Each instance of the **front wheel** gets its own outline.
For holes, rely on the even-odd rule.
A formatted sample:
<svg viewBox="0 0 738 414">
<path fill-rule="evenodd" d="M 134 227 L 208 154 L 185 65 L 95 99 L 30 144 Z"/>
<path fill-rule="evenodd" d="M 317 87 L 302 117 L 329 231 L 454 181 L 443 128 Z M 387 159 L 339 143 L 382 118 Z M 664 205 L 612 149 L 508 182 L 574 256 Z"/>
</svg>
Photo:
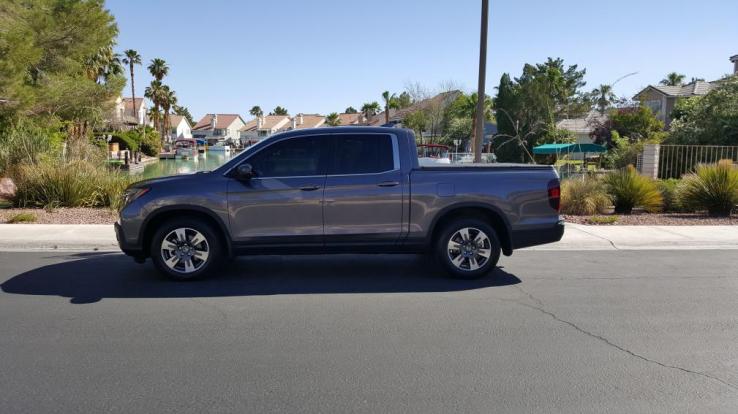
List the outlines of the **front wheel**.
<svg viewBox="0 0 738 414">
<path fill-rule="evenodd" d="M 446 226 L 440 233 L 435 248 L 437 258 L 451 276 L 464 279 L 474 279 L 483 276 L 495 267 L 501 254 L 501 245 L 494 229 L 485 222 L 477 219 L 461 219 L 453 222 Z"/>
<path fill-rule="evenodd" d="M 211 226 L 196 219 L 177 219 L 166 222 L 158 228 L 151 241 L 150 252 L 152 260 L 159 271 L 175 280 L 188 280 L 197 278 L 210 273 L 221 265 L 223 256 L 221 244 L 216 232 Z"/>
</svg>

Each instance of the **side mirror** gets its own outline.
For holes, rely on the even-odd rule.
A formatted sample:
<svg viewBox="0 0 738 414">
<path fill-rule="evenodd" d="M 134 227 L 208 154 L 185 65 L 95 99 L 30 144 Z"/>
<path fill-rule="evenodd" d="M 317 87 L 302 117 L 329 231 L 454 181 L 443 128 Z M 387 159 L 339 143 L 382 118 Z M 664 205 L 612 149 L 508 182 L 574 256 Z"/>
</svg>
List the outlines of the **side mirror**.
<svg viewBox="0 0 738 414">
<path fill-rule="evenodd" d="M 249 180 L 253 177 L 255 176 L 253 169 L 251 165 L 247 163 L 242 163 L 244 164 L 239 165 L 236 170 L 236 178 L 240 180 L 245 180 L 245 181 Z"/>
</svg>

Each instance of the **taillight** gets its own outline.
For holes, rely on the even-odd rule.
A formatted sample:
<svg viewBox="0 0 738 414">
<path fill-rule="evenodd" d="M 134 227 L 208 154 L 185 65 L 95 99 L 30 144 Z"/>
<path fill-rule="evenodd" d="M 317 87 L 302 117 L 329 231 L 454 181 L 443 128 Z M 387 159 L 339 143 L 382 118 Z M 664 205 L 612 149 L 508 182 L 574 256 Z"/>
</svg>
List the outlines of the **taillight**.
<svg viewBox="0 0 738 414">
<path fill-rule="evenodd" d="M 558 212 L 560 209 L 560 199 L 561 193 L 560 188 L 560 184 L 558 180 L 554 180 L 549 183 L 548 190 L 548 200 L 551 207 Z"/>
</svg>

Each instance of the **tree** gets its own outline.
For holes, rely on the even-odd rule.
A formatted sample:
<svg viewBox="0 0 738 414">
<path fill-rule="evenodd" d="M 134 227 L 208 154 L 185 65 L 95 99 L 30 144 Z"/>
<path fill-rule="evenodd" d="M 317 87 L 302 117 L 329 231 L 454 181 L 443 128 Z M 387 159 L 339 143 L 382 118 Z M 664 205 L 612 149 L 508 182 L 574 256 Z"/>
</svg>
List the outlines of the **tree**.
<svg viewBox="0 0 738 414">
<path fill-rule="evenodd" d="M 384 107 L 385 117 L 385 124 L 389 124 L 389 109 L 398 109 L 399 105 L 397 101 L 397 98 L 395 94 L 390 94 L 389 91 L 385 91 L 382 93 L 382 97 L 385 103 Z"/>
<path fill-rule="evenodd" d="M 738 77 L 734 76 L 722 82 L 703 97 L 695 97 L 678 101 L 675 111 L 679 111 L 680 116 L 672 121 L 670 128 L 670 134 L 665 142 L 676 144 L 719 145 L 738 146 Z"/>
<path fill-rule="evenodd" d="M 368 118 L 376 115 L 380 110 L 380 105 L 377 101 L 373 101 L 373 102 L 364 103 L 361 110 L 364 114 L 366 118 Z"/>
<path fill-rule="evenodd" d="M 165 85 L 161 88 L 163 89 L 161 99 L 161 103 L 164 121 L 161 130 L 161 135 L 162 139 L 165 139 L 171 126 L 170 117 L 170 111 L 173 106 L 177 104 L 177 98 L 175 92 L 171 90 L 169 86 Z"/>
<path fill-rule="evenodd" d="M 617 131 L 620 136 L 629 138 L 632 141 L 659 139 L 662 134 L 664 123 L 656 118 L 650 108 L 642 106 L 627 108 L 621 108 L 611 111 L 609 117 L 610 129 Z"/>
<path fill-rule="evenodd" d="M 161 112 L 160 111 L 161 104 L 164 98 L 165 92 L 164 86 L 160 80 L 153 80 L 150 85 L 145 89 L 144 96 L 149 99 L 153 102 L 152 112 L 151 112 L 154 116 L 149 117 L 154 121 L 154 127 L 157 131 L 161 131 L 160 121 L 161 117 L 160 116 Z"/>
<path fill-rule="evenodd" d="M 350 106 L 345 109 L 344 113 L 349 114 L 355 114 L 359 112 L 354 108 L 355 107 Z"/>
<path fill-rule="evenodd" d="M 275 107 L 271 114 L 272 115 L 288 115 L 288 111 L 287 109 L 280 106 L 276 106 L 278 107 Z"/>
<path fill-rule="evenodd" d="M 593 104 L 601 114 L 604 114 L 609 107 L 615 102 L 617 101 L 617 96 L 613 93 L 613 89 L 611 85 L 603 84 L 598 88 L 593 89 L 590 95 L 591 95 L 592 102 Z"/>
<path fill-rule="evenodd" d="M 412 105 L 413 104 L 413 100 L 409 92 L 405 91 L 398 96 L 396 101 L 397 105 L 400 109 L 408 107 Z"/>
<path fill-rule="evenodd" d="M 420 110 L 417 110 L 407 115 L 406 115 L 403 121 L 403 125 L 411 129 L 416 133 L 416 137 L 419 139 L 421 144 L 423 143 L 423 132 L 425 128 L 427 120 L 426 116 L 424 112 Z"/>
<path fill-rule="evenodd" d="M 167 76 L 169 72 L 169 68 L 165 61 L 159 58 L 154 58 L 151 62 L 147 68 L 156 81 L 160 81 L 166 76 Z"/>
<path fill-rule="evenodd" d="M 336 126 L 340 125 L 341 121 L 340 120 L 339 114 L 335 112 L 329 113 L 326 117 L 325 123 L 330 126 Z"/>
<path fill-rule="evenodd" d="M 98 83 L 106 82 L 114 76 L 122 75 L 123 71 L 120 56 L 113 52 L 112 44 L 101 48 L 93 55 L 88 58 L 85 62 L 85 72 L 89 79 Z"/>
<path fill-rule="evenodd" d="M 129 65 L 129 71 L 131 82 L 131 89 L 133 104 L 133 111 L 134 117 L 138 118 L 136 115 L 137 113 L 135 93 L 134 69 L 134 65 L 140 65 L 142 62 L 141 57 L 138 52 L 132 49 L 124 50 L 124 57 L 122 60 L 123 63 Z"/>
<path fill-rule="evenodd" d="M 685 75 L 673 72 L 667 74 L 665 78 L 660 81 L 660 85 L 671 86 L 679 86 L 683 85 L 683 82 L 686 77 Z"/>
<path fill-rule="evenodd" d="M 252 116 L 256 117 L 260 117 L 263 115 L 263 111 L 260 106 L 256 105 L 252 107 L 249 112 Z"/>
</svg>

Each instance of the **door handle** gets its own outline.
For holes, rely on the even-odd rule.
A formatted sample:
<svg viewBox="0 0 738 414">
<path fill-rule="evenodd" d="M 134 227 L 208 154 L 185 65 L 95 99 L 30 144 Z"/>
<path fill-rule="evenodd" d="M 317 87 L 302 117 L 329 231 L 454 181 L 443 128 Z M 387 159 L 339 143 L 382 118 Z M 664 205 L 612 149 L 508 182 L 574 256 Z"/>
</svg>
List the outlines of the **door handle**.
<svg viewBox="0 0 738 414">
<path fill-rule="evenodd" d="M 391 187 L 398 186 L 400 182 L 396 181 L 386 181 L 378 184 L 376 184 L 380 187 Z"/>
<path fill-rule="evenodd" d="M 299 188 L 303 191 L 314 191 L 319 189 L 320 187 L 321 186 L 313 185 L 309 185 L 311 186 L 306 186 Z"/>
</svg>

